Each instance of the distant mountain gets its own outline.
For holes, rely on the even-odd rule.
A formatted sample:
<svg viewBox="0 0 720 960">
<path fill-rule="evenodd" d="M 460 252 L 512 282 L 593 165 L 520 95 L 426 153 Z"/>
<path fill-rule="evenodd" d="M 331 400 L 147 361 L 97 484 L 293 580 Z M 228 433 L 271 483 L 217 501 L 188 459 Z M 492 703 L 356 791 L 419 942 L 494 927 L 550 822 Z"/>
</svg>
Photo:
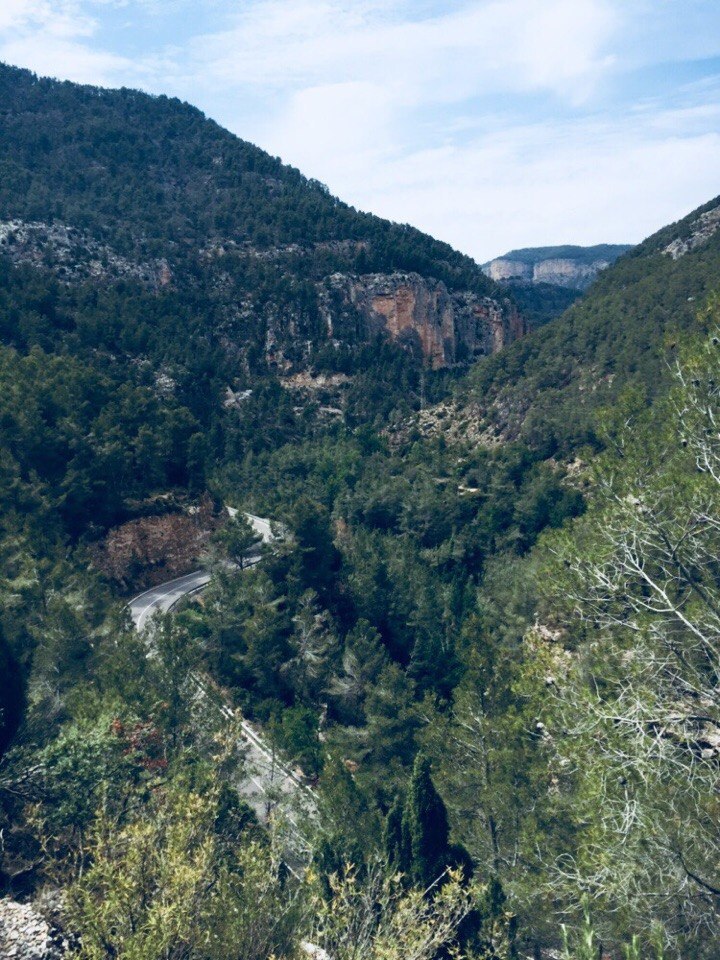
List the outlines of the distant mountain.
<svg viewBox="0 0 720 960">
<path fill-rule="evenodd" d="M 496 281 L 503 282 L 541 284 L 549 284 L 584 291 L 600 271 L 606 268 L 622 255 L 632 249 L 631 245 L 603 244 L 589 247 L 568 245 L 549 247 L 525 248 L 512 251 L 483 265 L 484 274 Z"/>
</svg>

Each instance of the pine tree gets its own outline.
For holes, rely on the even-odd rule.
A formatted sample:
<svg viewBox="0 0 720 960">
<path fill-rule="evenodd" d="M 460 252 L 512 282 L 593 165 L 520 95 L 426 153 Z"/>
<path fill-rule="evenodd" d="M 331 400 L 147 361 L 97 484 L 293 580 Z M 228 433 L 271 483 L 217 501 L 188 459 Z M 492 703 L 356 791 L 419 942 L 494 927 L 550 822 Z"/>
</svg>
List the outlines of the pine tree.
<svg viewBox="0 0 720 960">
<path fill-rule="evenodd" d="M 249 564 L 251 552 L 260 543 L 261 538 L 244 515 L 238 514 L 231 518 L 214 538 L 231 562 L 237 565 L 241 570 Z"/>
</svg>

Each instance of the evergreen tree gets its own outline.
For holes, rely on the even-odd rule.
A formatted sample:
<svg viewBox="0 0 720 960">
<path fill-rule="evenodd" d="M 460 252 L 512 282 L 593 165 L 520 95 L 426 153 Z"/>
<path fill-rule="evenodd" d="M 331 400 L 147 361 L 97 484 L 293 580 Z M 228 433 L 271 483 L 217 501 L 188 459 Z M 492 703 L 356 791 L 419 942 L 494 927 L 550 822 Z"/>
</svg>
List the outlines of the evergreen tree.
<svg viewBox="0 0 720 960">
<path fill-rule="evenodd" d="M 292 619 L 294 629 L 290 641 L 292 655 L 281 668 L 281 672 L 286 675 L 294 691 L 307 702 L 317 703 L 322 694 L 333 663 L 337 656 L 338 640 L 327 613 L 320 608 L 317 595 L 313 590 L 307 590 L 300 598 L 296 615 Z"/>
<path fill-rule="evenodd" d="M 402 795 L 398 794 L 389 810 L 384 826 L 383 835 L 383 845 L 388 864 L 404 874 L 409 874 L 411 866 L 411 852 L 409 848 L 407 831 L 404 827 L 404 819 L 403 815 L 404 803 Z"/>
<path fill-rule="evenodd" d="M 231 562 L 235 564 L 242 570 L 248 565 L 250 552 L 260 543 L 261 538 L 251 525 L 248 519 L 241 513 L 231 518 L 225 526 L 215 535 L 215 540 Z"/>
<path fill-rule="evenodd" d="M 381 672 L 375 686 L 368 691 L 365 706 L 367 721 L 364 738 L 368 748 L 367 762 L 382 770 L 386 779 L 393 773 L 393 767 L 399 767 L 398 779 L 407 777 L 405 767 L 410 765 L 415 749 L 415 735 L 419 722 L 414 702 L 414 685 L 396 663 L 389 663 Z"/>
<path fill-rule="evenodd" d="M 360 723 L 364 718 L 363 706 L 368 690 L 375 685 L 382 670 L 388 662 L 388 656 L 378 631 L 362 618 L 347 635 L 342 656 L 341 670 L 332 677 L 327 691 L 335 702 L 338 710 L 350 723 Z"/>
<path fill-rule="evenodd" d="M 468 934 L 476 918 L 480 922 L 473 937 L 468 936 L 468 940 L 473 940 L 480 951 L 480 955 L 490 960 L 512 960 L 517 957 L 516 933 L 517 927 L 517 918 L 506 906 L 507 898 L 500 881 L 497 877 L 493 877 L 487 885 L 478 905 L 478 909 L 469 914 L 466 920 Z"/>
<path fill-rule="evenodd" d="M 419 886 L 427 888 L 442 874 L 449 862 L 449 826 L 446 808 L 433 783 L 431 776 L 429 759 L 421 754 L 416 757 L 402 821 L 409 835 L 411 860 L 411 873 L 413 881 Z"/>
</svg>

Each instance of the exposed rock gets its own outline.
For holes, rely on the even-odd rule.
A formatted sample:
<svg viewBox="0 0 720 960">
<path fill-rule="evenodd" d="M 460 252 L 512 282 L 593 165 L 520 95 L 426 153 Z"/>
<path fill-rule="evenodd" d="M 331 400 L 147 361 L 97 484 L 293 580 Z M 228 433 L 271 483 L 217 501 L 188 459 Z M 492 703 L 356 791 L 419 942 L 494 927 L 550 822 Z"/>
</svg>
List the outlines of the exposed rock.
<svg viewBox="0 0 720 960">
<path fill-rule="evenodd" d="M 675 260 L 694 250 L 708 240 L 720 227 L 720 205 L 700 215 L 691 225 L 691 231 L 689 235 L 675 239 L 662 251 Z"/>
<path fill-rule="evenodd" d="M 321 373 L 314 375 L 308 371 L 299 371 L 291 375 L 279 378 L 283 388 L 290 392 L 295 403 L 294 410 L 299 416 L 312 409 L 317 420 L 327 422 L 344 418 L 348 385 L 352 384 L 352 377 L 342 373 Z"/>
<path fill-rule="evenodd" d="M 7 898 L 0 900 L 0 956 L 5 960 L 60 960 L 67 952 L 69 945 L 67 939 L 59 928 L 47 920 L 33 905 L 17 902 Z"/>
<path fill-rule="evenodd" d="M 201 260 L 210 260 L 222 257 L 229 253 L 233 253 L 253 259 L 272 262 L 289 258 L 309 257 L 320 251 L 325 251 L 343 256 L 354 255 L 369 248 L 367 241 L 347 240 L 339 240 L 304 244 L 296 243 L 267 247 L 258 247 L 249 241 L 238 241 L 227 238 L 222 240 L 215 239 L 202 248 L 199 255 Z"/>
<path fill-rule="evenodd" d="M 494 353 L 526 332 L 524 324 L 513 305 L 508 301 L 501 302 L 467 292 L 449 292 L 444 283 L 426 279 L 415 273 L 360 275 L 334 274 L 324 282 L 320 297 L 321 309 L 330 336 L 334 336 L 348 327 L 354 313 L 355 335 L 362 339 L 383 333 L 400 342 L 417 342 L 430 366 L 436 369 L 448 366 L 479 355 Z"/>
<path fill-rule="evenodd" d="M 600 271 L 606 269 L 611 261 L 600 259 L 584 265 L 568 258 L 559 258 L 543 260 L 533 265 L 507 259 L 499 258 L 488 265 L 487 273 L 495 281 L 523 281 L 537 284 L 546 283 L 576 289 L 585 289 Z"/>
<path fill-rule="evenodd" d="M 533 281 L 533 266 L 520 261 L 503 258 L 497 258 L 488 264 L 485 271 L 490 278 L 496 281 L 501 282 L 509 280 L 518 280 Z"/>
<path fill-rule="evenodd" d="M 155 387 L 157 395 L 162 398 L 166 399 L 174 395 L 177 387 L 176 380 L 165 371 L 161 371 L 155 374 Z"/>
<path fill-rule="evenodd" d="M 588 287 L 600 271 L 604 270 L 626 251 L 630 249 L 630 245 L 615 245 L 605 244 L 587 248 L 574 246 L 528 248 L 514 251 L 502 257 L 497 258 L 483 265 L 483 271 L 492 279 L 500 283 L 549 284 L 582 291 Z"/>
<path fill-rule="evenodd" d="M 449 445 L 462 445 L 494 447 L 502 442 L 502 437 L 488 424 L 483 411 L 477 404 L 469 403 L 462 405 L 452 401 L 449 401 L 424 408 L 386 431 L 390 445 L 395 447 L 420 437 L 425 438 L 442 436 Z M 469 486 L 460 492 L 473 492 Z"/>
<path fill-rule="evenodd" d="M 7 256 L 14 265 L 25 264 L 50 270 L 62 281 L 66 283 L 102 278 L 119 279 L 134 279 L 154 289 L 169 285 L 173 278 L 166 260 L 155 261 L 133 260 L 119 254 L 106 245 L 97 241 L 79 229 L 60 223 L 30 222 L 11 220 L 0 222 L 0 252 Z"/>
<path fill-rule="evenodd" d="M 197 507 L 186 512 L 169 513 L 162 516 L 149 516 L 130 521 L 110 530 L 104 540 L 91 548 L 93 563 L 103 574 L 126 590 L 148 587 L 193 571 L 207 546 L 211 533 L 221 525 L 225 517 L 214 512 L 212 502 L 207 498 Z"/>
<path fill-rule="evenodd" d="M 295 390 L 305 390 L 311 392 L 334 390 L 351 382 L 351 378 L 343 373 L 335 373 L 319 374 L 314 376 L 307 372 L 300 372 L 281 379 L 281 383 L 286 389 Z"/>
<path fill-rule="evenodd" d="M 281 272 L 285 261 L 291 274 L 296 261 L 323 251 L 346 259 L 368 249 L 368 243 L 347 240 L 303 245 L 295 243 L 264 249 L 231 240 L 216 240 L 199 249 L 185 251 L 200 269 L 184 270 L 179 260 L 143 256 L 145 242 L 141 236 L 132 240 L 133 254 L 121 255 L 84 231 L 63 223 L 0 221 L 0 251 L 16 265 L 28 265 L 50 271 L 63 283 L 132 279 L 158 293 L 174 285 L 180 289 L 205 290 L 213 295 L 221 321 L 216 330 L 224 347 L 242 363 L 247 350 L 248 332 L 264 327 L 266 362 L 280 372 L 288 374 L 304 366 L 323 335 L 338 345 L 364 343 L 382 333 L 410 348 L 416 344 L 429 366 L 436 369 L 470 361 L 475 357 L 495 352 L 527 331 L 513 303 L 467 292 L 449 292 L 444 283 L 412 273 L 372 274 L 359 275 L 336 273 L 316 282 L 317 304 L 324 331 L 318 329 L 313 307 L 309 310 L 292 296 L 263 297 L 259 300 L 237 283 L 237 259 L 259 260 L 271 263 Z M 158 381 L 158 392 L 164 396 L 172 392 L 172 377 Z"/>
<path fill-rule="evenodd" d="M 331 960 L 331 958 L 327 951 L 316 945 L 306 941 L 302 941 L 300 945 L 302 951 L 313 960 Z"/>
<path fill-rule="evenodd" d="M 596 260 L 588 264 L 580 264 L 570 259 L 549 259 L 536 264 L 533 268 L 533 283 L 546 283 L 580 289 L 587 287 L 599 272 L 607 268 L 611 262 L 607 260 Z"/>
</svg>

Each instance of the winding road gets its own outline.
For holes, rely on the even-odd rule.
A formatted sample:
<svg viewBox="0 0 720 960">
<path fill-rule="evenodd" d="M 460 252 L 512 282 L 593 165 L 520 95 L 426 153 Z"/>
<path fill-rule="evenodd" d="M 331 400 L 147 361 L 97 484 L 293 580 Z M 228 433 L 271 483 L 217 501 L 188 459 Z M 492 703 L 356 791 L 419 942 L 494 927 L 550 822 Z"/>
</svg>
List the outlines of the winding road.
<svg viewBox="0 0 720 960">
<path fill-rule="evenodd" d="M 289 825 L 292 838 L 292 858 L 300 867 L 303 857 L 304 843 L 295 823 L 298 813 L 313 818 L 317 815 L 314 795 L 300 777 L 279 760 L 274 750 L 251 724 L 227 704 L 218 703 L 206 680 L 198 674 L 192 674 L 190 680 L 197 692 L 198 698 L 214 705 L 226 719 L 235 721 L 239 726 L 245 759 L 243 780 L 237 784 L 239 790 L 261 820 L 266 821 L 270 815 L 279 816 Z M 198 570 L 147 590 L 128 601 L 128 607 L 135 627 L 142 634 L 154 613 L 167 613 L 181 600 L 204 589 L 210 582 L 211 576 L 206 570 Z M 274 538 L 270 521 L 250 514 L 244 514 L 264 542 L 271 542 Z M 251 565 L 260 561 L 260 551 L 256 549 L 247 555 L 246 564 Z M 232 516 L 238 512 L 228 508 Z"/>
<path fill-rule="evenodd" d="M 182 599 L 203 589 L 210 581 L 211 575 L 203 570 L 198 570 L 154 587 L 138 595 L 129 601 L 128 606 L 136 629 L 141 632 L 145 628 L 150 617 L 157 612 L 168 612 Z M 261 538 L 263 542 L 272 542 L 273 536 L 270 521 L 247 513 L 246 517 L 255 531 Z M 248 556 L 247 565 L 252 565 L 260 559 L 259 553 L 255 552 Z M 227 509 L 232 517 L 238 512 L 232 508 Z"/>
</svg>

